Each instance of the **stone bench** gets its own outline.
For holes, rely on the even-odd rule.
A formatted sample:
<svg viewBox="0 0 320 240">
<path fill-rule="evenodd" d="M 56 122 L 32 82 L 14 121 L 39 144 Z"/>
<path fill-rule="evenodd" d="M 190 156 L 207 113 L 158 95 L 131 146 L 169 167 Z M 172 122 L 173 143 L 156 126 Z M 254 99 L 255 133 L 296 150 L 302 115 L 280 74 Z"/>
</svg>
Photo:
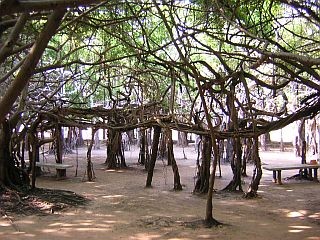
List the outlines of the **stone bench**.
<svg viewBox="0 0 320 240">
<path fill-rule="evenodd" d="M 60 163 L 50 163 L 40 162 L 36 162 L 36 166 L 39 167 L 55 168 L 56 170 L 58 180 L 66 177 L 66 170 L 67 168 L 71 168 L 74 166 L 72 165 Z M 29 165 L 29 162 L 26 162 L 27 165 Z"/>
<path fill-rule="evenodd" d="M 284 170 L 293 170 L 297 169 L 299 170 L 304 169 L 308 169 L 309 171 L 310 176 L 312 176 L 312 168 L 314 173 L 313 180 L 318 182 L 318 178 L 317 173 L 319 167 L 320 169 L 320 164 L 292 164 L 290 165 L 269 165 L 263 166 L 263 169 L 270 171 L 273 171 L 273 179 L 275 183 L 282 184 L 281 177 L 281 171 Z"/>
</svg>

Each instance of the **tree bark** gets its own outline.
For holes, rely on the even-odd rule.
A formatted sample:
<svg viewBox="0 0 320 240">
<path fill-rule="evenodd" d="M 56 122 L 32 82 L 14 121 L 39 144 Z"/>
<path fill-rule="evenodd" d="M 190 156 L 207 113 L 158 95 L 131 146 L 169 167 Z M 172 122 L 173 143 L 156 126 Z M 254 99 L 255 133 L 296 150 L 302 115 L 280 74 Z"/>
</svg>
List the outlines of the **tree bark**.
<svg viewBox="0 0 320 240">
<path fill-rule="evenodd" d="M 168 139 L 167 132 L 170 130 L 166 130 L 164 131 L 163 131 L 160 138 L 159 147 L 159 151 L 158 155 L 160 159 L 164 159 L 167 154 L 168 156 Z M 168 165 L 171 165 L 171 163 L 168 157 L 167 161 L 168 159 Z"/>
<path fill-rule="evenodd" d="M 87 171 L 86 169 L 87 176 L 87 180 L 89 181 L 93 181 L 94 177 L 94 173 L 91 159 L 91 154 L 94 143 L 95 134 L 98 129 L 92 129 L 92 134 L 90 143 L 88 147 L 87 154 Z"/>
<path fill-rule="evenodd" d="M 10 141 L 10 132 L 9 127 L 7 122 L 5 120 L 0 126 L 0 183 L 7 186 L 8 185 L 9 185 L 11 181 L 10 180 L 8 174 L 9 169 L 8 165 L 10 160 L 10 153 L 9 149 Z"/>
<path fill-rule="evenodd" d="M 211 140 L 214 158 L 213 161 L 213 168 L 212 172 L 210 176 L 209 182 L 209 186 L 207 198 L 206 208 L 206 212 L 204 221 L 207 226 L 214 226 L 221 225 L 221 223 L 215 219 L 213 217 L 213 195 L 215 179 L 216 170 L 218 159 L 219 158 L 218 155 L 219 153 L 217 144 L 215 139 L 211 136 Z"/>
<path fill-rule="evenodd" d="M 172 163 L 171 164 L 173 172 L 174 178 L 174 190 L 182 190 L 182 185 L 181 185 L 179 172 L 177 164 L 175 160 L 173 146 L 172 134 L 172 130 L 168 129 L 167 131 L 166 129 L 167 141 L 168 139 L 167 144 L 168 151 L 167 149 L 168 155 L 168 162 Z M 170 158 L 170 161 L 169 160 Z"/>
<path fill-rule="evenodd" d="M 262 175 L 261 160 L 259 154 L 259 145 L 258 136 L 255 136 L 253 140 L 253 149 L 252 156 L 255 166 L 252 178 L 251 183 L 245 195 L 246 198 L 253 198 L 257 196 L 258 195 L 257 193 Z"/>
<path fill-rule="evenodd" d="M 202 162 L 201 160 L 201 165 L 198 166 L 197 179 L 194 190 L 195 193 L 207 193 L 209 189 L 210 169 L 211 162 L 212 144 L 210 137 L 204 136 L 202 142 L 201 156 Z"/>
<path fill-rule="evenodd" d="M 106 163 L 108 169 L 125 168 L 126 166 L 123 148 L 121 140 L 121 132 L 117 131 L 113 129 L 108 129 L 107 149 L 107 158 L 105 162 L 105 165 Z"/>
<path fill-rule="evenodd" d="M 62 126 L 58 124 L 57 123 L 55 131 L 56 151 L 56 163 L 63 163 L 63 159 L 64 143 L 64 139 L 63 137 Z M 56 169 L 56 172 L 57 178 L 65 178 L 66 176 L 66 169 Z"/>
<path fill-rule="evenodd" d="M 245 177 L 247 177 L 247 169 L 246 167 L 248 162 L 254 162 L 253 156 L 253 148 L 252 139 L 250 138 L 248 138 L 243 141 L 245 141 L 243 154 L 242 161 L 242 166 L 241 175 Z"/>
<path fill-rule="evenodd" d="M 150 161 L 148 168 L 148 172 L 146 184 L 146 187 L 151 187 L 151 186 L 155 164 L 157 157 L 159 142 L 161 131 L 161 127 L 157 126 L 154 126 L 154 132 L 152 146 L 152 151 Z"/>
</svg>

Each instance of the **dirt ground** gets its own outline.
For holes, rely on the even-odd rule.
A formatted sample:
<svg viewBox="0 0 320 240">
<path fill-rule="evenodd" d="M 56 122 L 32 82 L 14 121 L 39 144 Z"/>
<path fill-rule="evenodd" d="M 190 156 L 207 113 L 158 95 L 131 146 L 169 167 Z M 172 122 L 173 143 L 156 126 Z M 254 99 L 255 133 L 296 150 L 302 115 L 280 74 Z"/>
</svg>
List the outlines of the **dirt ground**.
<svg viewBox="0 0 320 240">
<path fill-rule="evenodd" d="M 92 156 L 96 178 L 94 182 L 85 182 L 86 149 L 79 149 L 77 153 L 69 154 L 64 156 L 65 163 L 70 163 L 75 166 L 67 170 L 67 178 L 63 180 L 57 180 L 53 177 L 54 173 L 53 169 L 44 176 L 37 178 L 36 186 L 42 188 L 63 189 L 73 191 L 90 199 L 89 203 L 84 206 L 68 208 L 61 211 L 54 211 L 45 215 L 14 215 L 3 216 L 0 220 L 0 240 L 8 240 L 77 239 L 112 239 L 149 240 L 166 239 L 170 240 L 213 239 L 280 239 L 285 240 L 304 239 L 313 240 L 320 239 L 320 183 L 292 180 L 284 181 L 282 186 L 272 183 L 272 172 L 264 171 L 259 193 L 259 198 L 252 200 L 244 200 L 240 194 L 230 193 L 215 193 L 213 201 L 215 219 L 223 223 L 222 226 L 211 228 L 202 227 L 196 224 L 198 220 L 203 219 L 205 213 L 206 197 L 192 194 L 194 184 L 196 153 L 191 145 L 185 149 L 175 147 L 175 154 L 183 186 L 183 191 L 172 191 L 173 185 L 172 168 L 166 165 L 164 161 L 158 159 L 151 188 L 145 188 L 146 174 L 143 168 L 137 164 L 138 149 L 133 148 L 125 153 L 129 168 L 117 171 L 106 170 L 103 164 L 105 157 L 105 149 L 93 150 Z M 261 153 L 263 164 L 276 163 L 299 162 L 292 152 L 283 152 L 271 151 Z M 221 164 L 222 177 L 216 179 L 215 189 L 219 190 L 228 184 L 231 178 L 231 172 L 229 164 Z M 243 179 L 245 190 L 250 182 L 253 168 L 249 166 L 247 170 L 249 177 Z M 296 174 L 297 170 L 283 172 L 283 178 Z M 41 161 L 52 161 L 49 156 L 45 156 Z M 77 159 L 78 163 L 77 176 L 76 171 Z"/>
</svg>

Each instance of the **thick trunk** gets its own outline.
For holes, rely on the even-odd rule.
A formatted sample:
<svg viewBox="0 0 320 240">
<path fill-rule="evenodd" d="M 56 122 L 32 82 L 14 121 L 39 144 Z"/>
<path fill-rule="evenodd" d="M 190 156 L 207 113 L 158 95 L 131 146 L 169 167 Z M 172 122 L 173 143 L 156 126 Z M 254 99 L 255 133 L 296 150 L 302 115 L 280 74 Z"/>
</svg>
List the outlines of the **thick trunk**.
<svg viewBox="0 0 320 240">
<path fill-rule="evenodd" d="M 15 163 L 14 158 L 11 153 L 10 148 L 12 132 L 8 121 L 4 121 L 0 126 L 0 185 L 4 185 L 11 188 L 17 188 L 18 186 L 29 185 L 29 176 L 25 173 L 23 169 L 18 168 Z"/>
<path fill-rule="evenodd" d="M 241 178 L 242 154 L 240 138 L 238 137 L 234 140 L 235 144 L 235 151 L 234 156 L 231 162 L 231 166 L 233 174 L 233 178 L 230 182 L 223 190 L 228 191 L 235 191 L 240 190 L 238 191 L 243 191 L 241 183 Z"/>
<path fill-rule="evenodd" d="M 202 147 L 202 152 L 201 156 L 202 162 L 201 160 L 201 165 L 198 165 L 197 180 L 195 186 L 194 192 L 197 193 L 207 193 L 209 188 L 210 170 L 211 155 L 212 149 L 212 143 L 210 138 L 208 137 L 203 137 L 203 141 L 201 145 Z"/>
<path fill-rule="evenodd" d="M 123 147 L 121 142 L 121 132 L 112 129 L 108 129 L 107 151 L 107 158 L 105 163 L 106 163 L 108 169 L 125 168 L 126 166 L 124 155 Z"/>
<path fill-rule="evenodd" d="M 76 132 L 75 127 L 69 127 L 68 129 L 67 138 L 65 140 L 64 148 L 66 153 L 73 153 L 74 148 L 75 150 L 76 142 Z"/>
<path fill-rule="evenodd" d="M 154 127 L 154 132 L 152 145 L 152 149 L 151 156 L 148 168 L 148 174 L 146 183 L 146 187 L 151 187 L 151 186 L 155 164 L 157 157 L 159 142 L 161 131 L 161 127 L 157 126 Z"/>
<path fill-rule="evenodd" d="M 261 138 L 261 147 L 264 151 L 268 151 L 269 149 L 269 145 L 271 141 L 270 138 L 270 133 L 266 133 L 262 135 Z"/>
<path fill-rule="evenodd" d="M 10 159 L 10 153 L 9 149 L 10 141 L 10 133 L 9 128 L 7 122 L 4 122 L 4 123 L 0 125 L 1 129 L 0 127 L 0 184 L 9 185 L 10 180 L 8 176 L 9 167 L 8 167 Z"/>
</svg>

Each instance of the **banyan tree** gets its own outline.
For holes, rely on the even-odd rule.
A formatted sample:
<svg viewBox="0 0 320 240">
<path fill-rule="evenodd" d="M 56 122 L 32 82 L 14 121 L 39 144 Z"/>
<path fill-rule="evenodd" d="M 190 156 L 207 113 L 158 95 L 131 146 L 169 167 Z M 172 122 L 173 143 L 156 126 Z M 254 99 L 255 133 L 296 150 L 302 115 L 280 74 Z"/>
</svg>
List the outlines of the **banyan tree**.
<svg viewBox="0 0 320 240">
<path fill-rule="evenodd" d="M 225 190 L 242 190 L 241 179 L 244 170 L 244 161 L 251 160 L 254 164 L 251 183 L 246 192 L 247 197 L 256 197 L 262 173 L 259 152 L 259 137 L 299 120 L 316 117 L 320 109 L 320 84 L 318 47 L 319 29 L 319 4 L 315 1 L 197 1 L 94 1 L 20 1 L 6 0 L 0 2 L 0 185 L 15 188 L 29 185 L 30 180 L 24 169 L 24 151 L 28 148 L 32 159 L 36 162 L 39 146 L 44 143 L 38 133 L 55 129 L 56 152 L 61 160 L 60 127 L 103 129 L 108 133 L 106 164 L 111 168 L 125 166 L 121 144 L 121 134 L 138 128 L 143 136 L 145 129 L 153 129 L 153 142 L 146 146 L 147 136 L 142 137 L 140 161 L 148 169 L 147 186 L 151 186 L 153 169 L 156 160 L 161 132 L 174 130 L 202 135 L 202 159 L 198 166 L 199 174 L 196 191 L 208 193 L 206 221 L 216 225 L 212 213 L 212 200 L 215 172 L 221 153 L 221 143 L 228 142 L 226 149 L 233 176 Z M 174 162 L 171 140 L 169 133 L 167 149 L 175 175 L 174 187 L 180 189 L 178 169 Z M 87 154 L 89 179 L 91 172 L 90 144 Z M 146 157 L 151 147 L 150 158 Z"/>
</svg>

